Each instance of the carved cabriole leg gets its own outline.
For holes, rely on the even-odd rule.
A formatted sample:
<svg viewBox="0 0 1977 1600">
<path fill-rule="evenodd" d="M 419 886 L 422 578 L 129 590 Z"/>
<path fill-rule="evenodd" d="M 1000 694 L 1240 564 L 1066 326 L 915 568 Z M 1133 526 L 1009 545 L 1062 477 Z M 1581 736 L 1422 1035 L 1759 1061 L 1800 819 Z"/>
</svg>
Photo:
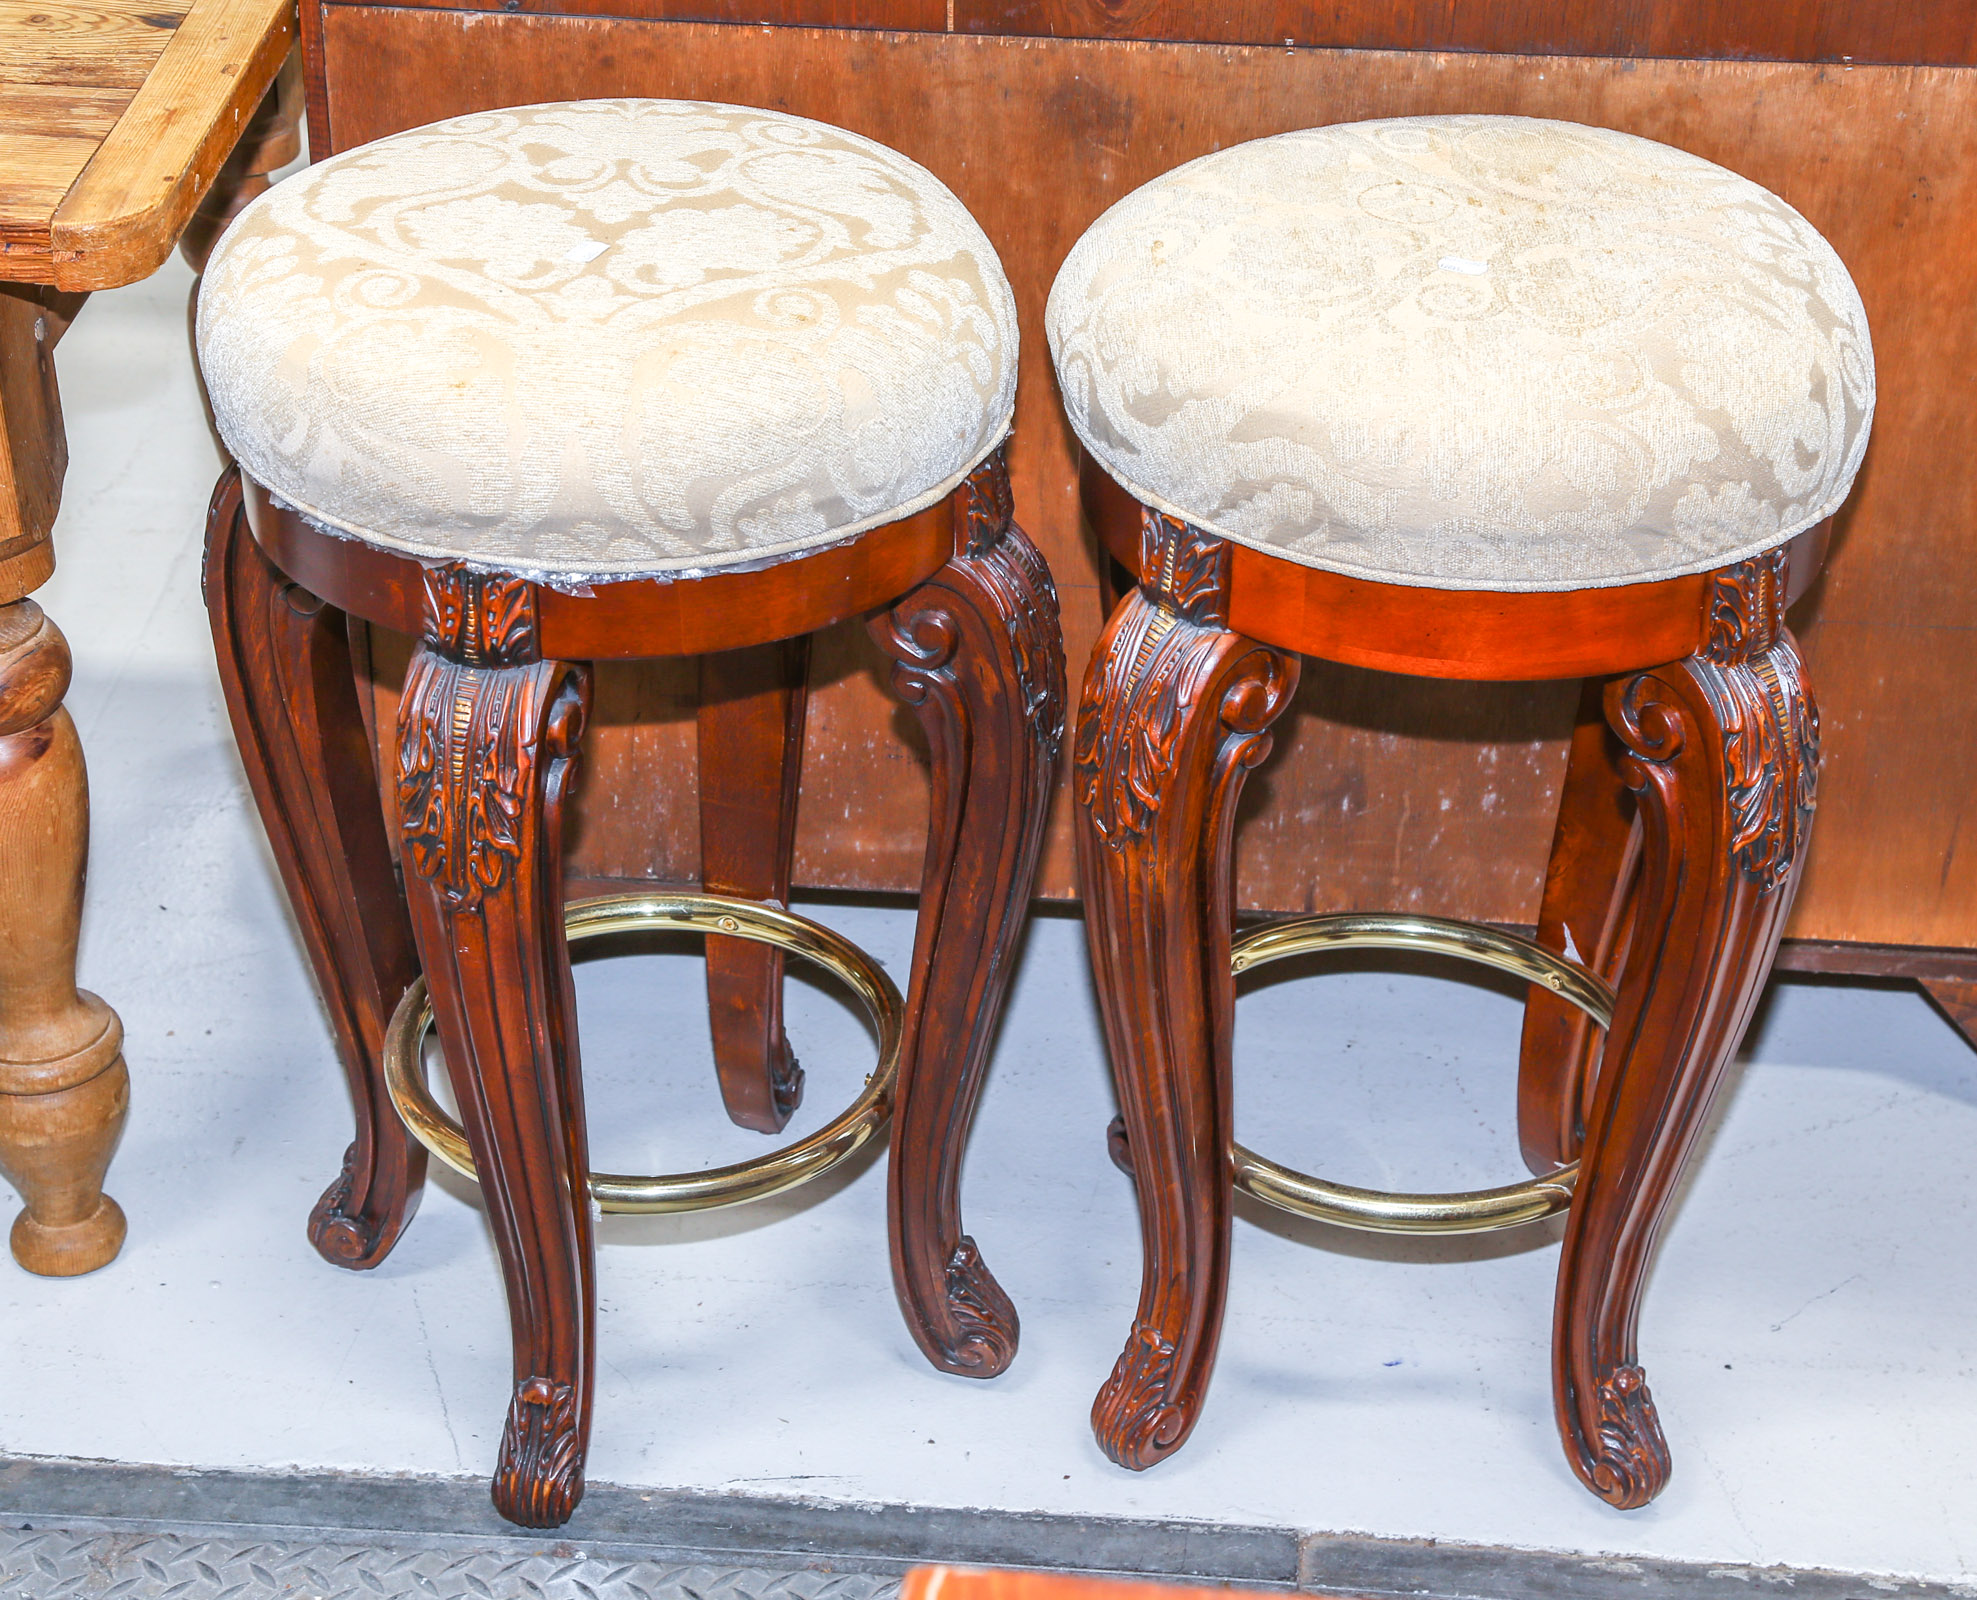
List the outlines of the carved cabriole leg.
<svg viewBox="0 0 1977 1600">
<path fill-rule="evenodd" d="M 701 662 L 702 701 L 698 721 L 702 881 L 706 891 L 787 906 L 791 883 L 809 653 L 807 637 L 707 656 Z M 783 1020 L 784 953 L 763 943 L 710 935 L 706 941 L 706 973 L 715 1060 L 725 1107 L 734 1123 L 769 1134 L 781 1130 L 802 1099 L 803 1073 L 786 1039 Z"/>
<path fill-rule="evenodd" d="M 86 1273 L 114 1259 L 126 1234 L 125 1217 L 101 1186 L 127 1114 L 129 1087 L 119 1018 L 101 999 L 76 987 L 75 972 L 88 836 L 87 780 L 78 735 L 62 701 L 70 680 L 70 656 L 63 636 L 30 599 L 0 605 L 0 1171 L 24 1201 L 11 1230 L 11 1250 L 23 1268 L 49 1276 Z"/>
<path fill-rule="evenodd" d="M 353 681 L 346 618 L 283 575 L 256 545 L 246 525 L 237 467 L 222 474 L 209 514 L 204 585 L 218 663 L 236 742 L 335 1034 L 355 1108 L 355 1139 L 308 1221 L 309 1240 L 327 1261 L 354 1269 L 372 1268 L 388 1254 L 417 1208 L 426 1169 L 426 1153 L 398 1119 L 385 1088 L 380 1063 L 383 1037 L 394 1007 L 420 969 L 379 806 L 371 753 Z"/>
<path fill-rule="evenodd" d="M 1588 965 L 1612 982 L 1624 961 L 1640 852 L 1634 800 L 1619 769 L 1621 750 L 1604 717 L 1604 680 L 1587 680 L 1573 737 L 1536 934 L 1539 943 Z M 1541 985 L 1531 985 L 1526 1005 L 1520 1057 L 1519 1124 L 1524 1158 L 1534 1173 L 1545 1174 L 1579 1157 L 1583 1121 L 1602 1040 L 1587 1015 Z"/>
<path fill-rule="evenodd" d="M 894 1279 L 910 1330 L 932 1364 L 960 1376 L 995 1377 L 1014 1356 L 1018 1334 L 1017 1314 L 960 1225 L 959 1182 L 962 1157 L 1027 910 L 1063 729 L 1065 681 L 1056 592 L 1045 562 L 1014 522 L 1005 460 L 999 449 L 954 496 L 955 555 L 941 571 L 871 623 L 873 636 L 895 658 L 894 689 L 916 712 L 933 754 L 930 824 L 891 1142 L 888 1198 Z"/>
<path fill-rule="evenodd" d="M 408 896 L 438 1030 L 479 1173 L 489 1220 L 503 1265 L 514 1350 L 514 1389 L 491 1494 L 500 1514 L 525 1526 L 560 1526 L 581 1499 L 593 1384 L 595 1307 L 591 1212 L 572 981 L 563 929 L 562 826 L 589 689 L 587 668 L 538 658 L 534 590 L 527 582 L 448 565 L 427 568 L 425 635 L 412 656 L 399 709 L 397 779 Z"/>
<path fill-rule="evenodd" d="M 1125 1467 L 1144 1470 L 1180 1447 L 1197 1419 L 1218 1341 L 1227 1285 L 1232 1192 L 1232 829 L 1241 784 L 1272 748 L 1269 726 L 1289 703 L 1299 674 L 1299 659 L 1227 629 L 1227 545 L 1150 509 L 1143 522 L 1142 583 L 1114 613 L 1091 660 L 1078 712 L 1074 771 L 1079 869 L 1094 973 L 1135 1176 L 1145 1259 L 1140 1300 L 1126 1348 L 1093 1405 L 1093 1430 L 1106 1454 Z"/>
<path fill-rule="evenodd" d="M 1666 1484 L 1670 1460 L 1635 1350 L 1638 1304 L 1656 1233 L 1724 1070 L 1741 1039 L 1767 973 L 1801 872 L 1812 816 L 1818 757 L 1818 720 L 1794 641 L 1783 625 L 1785 554 L 1782 549 L 1714 574 L 1709 589 L 1709 644 L 1697 656 L 1613 682 L 1607 689 L 1607 714 L 1627 753 L 1621 768 L 1639 799 L 1644 853 L 1632 943 L 1585 1132 L 1581 1173 L 1566 1235 L 1555 1316 L 1554 1379 L 1558 1420 L 1573 1467 L 1594 1492 L 1621 1509 L 1644 1505 Z"/>
</svg>

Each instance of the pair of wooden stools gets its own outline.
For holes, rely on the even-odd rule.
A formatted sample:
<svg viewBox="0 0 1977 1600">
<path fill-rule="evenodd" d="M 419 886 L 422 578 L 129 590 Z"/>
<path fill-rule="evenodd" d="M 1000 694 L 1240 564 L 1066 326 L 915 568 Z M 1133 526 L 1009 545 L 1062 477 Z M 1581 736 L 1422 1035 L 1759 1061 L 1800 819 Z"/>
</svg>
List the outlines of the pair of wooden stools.
<svg viewBox="0 0 1977 1600">
<path fill-rule="evenodd" d="M 766 110 L 627 100 L 497 110 L 397 136 L 324 162 L 253 204 L 222 240 L 204 279 L 198 341 L 219 427 L 239 462 L 215 497 L 205 583 L 236 733 L 350 1071 L 358 1140 L 310 1223 L 317 1249 L 343 1266 L 375 1265 L 410 1217 L 428 1148 L 480 1180 L 507 1281 L 515 1378 L 493 1497 L 516 1522 L 559 1524 L 580 1498 L 593 1368 L 592 1211 L 726 1204 L 814 1177 L 890 1120 L 889 1214 L 895 1283 L 913 1335 L 936 1367 L 986 1378 L 1014 1357 L 1017 1316 L 959 1223 L 958 1171 L 1027 902 L 1064 724 L 1064 669 L 1051 576 L 1013 518 L 1003 451 L 1016 389 L 1016 307 L 990 244 L 957 200 L 919 166 L 854 134 Z M 1872 416 L 1872 363 L 1861 305 L 1833 252 L 1783 201 L 1699 158 L 1617 133 L 1521 118 L 1443 116 L 1325 128 L 1245 145 L 1185 166 L 1119 202 L 1071 251 L 1046 314 L 1066 410 L 1087 452 L 1086 510 L 1102 545 L 1136 576 L 1090 664 L 1073 740 L 1081 873 L 1093 962 L 1123 1114 L 1111 1144 L 1138 1184 L 1146 1268 L 1134 1330 L 1093 1414 L 1107 1453 L 1142 1468 L 1179 1446 L 1197 1418 L 1222 1318 L 1234 1190 L 1358 1227 L 1500 1227 L 1569 1209 L 1555 1333 L 1558 1418 L 1575 1471 L 1614 1505 L 1644 1504 L 1669 1468 L 1635 1350 L 1636 1304 L 1657 1225 L 1767 969 L 1805 852 L 1818 724 L 1782 611 L 1819 565 L 1823 524 L 1851 486 Z M 1293 692 L 1301 654 L 1432 677 L 1588 679 L 1536 939 L 1421 917 L 1319 917 L 1234 935 L 1231 835 L 1238 793 Z M 1350 942 L 1428 944 L 1529 978 L 1520 1113 L 1533 1182 L 1469 1196 L 1379 1196 L 1294 1173 L 1234 1143 L 1230 1060 L 1235 971 L 1299 950 Z M 817 1134 L 757 1163 L 662 1179 L 589 1173 L 567 939 L 640 927 L 704 932 L 720 1089 L 736 1122 L 780 1129 L 802 1087 L 779 1021 L 782 960 L 791 952 L 835 970 L 872 1010 L 882 1058 L 860 1101 Z M 932 749 L 931 829 L 908 995 L 848 943 L 787 910 L 808 633 L 864 615 Z M 564 904 L 561 835 L 596 659 L 701 654 L 702 891 Z M 414 635 L 381 812 L 344 619 Z M 465 1131 L 434 1103 L 418 1066 L 435 1020 Z"/>
</svg>

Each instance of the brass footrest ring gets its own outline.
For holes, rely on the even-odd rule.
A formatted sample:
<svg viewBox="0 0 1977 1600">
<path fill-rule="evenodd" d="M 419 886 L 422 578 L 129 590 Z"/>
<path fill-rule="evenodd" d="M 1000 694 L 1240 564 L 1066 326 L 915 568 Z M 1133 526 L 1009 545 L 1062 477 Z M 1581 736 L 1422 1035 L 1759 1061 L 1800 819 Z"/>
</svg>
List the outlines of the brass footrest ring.
<svg viewBox="0 0 1977 1600">
<path fill-rule="evenodd" d="M 1481 925 L 1434 917 L 1381 913 L 1346 913 L 1271 923 L 1238 936 L 1231 947 L 1235 973 L 1309 951 L 1355 946 L 1429 951 L 1487 965 L 1544 986 L 1589 1015 L 1601 1029 L 1609 1027 L 1617 999 L 1612 988 L 1588 968 L 1523 937 Z M 1568 1208 L 1579 1171 L 1575 1162 L 1547 1175 L 1499 1188 L 1455 1193 L 1390 1193 L 1337 1184 L 1288 1169 L 1236 1144 L 1233 1151 L 1235 1187 L 1278 1209 L 1362 1231 L 1435 1234 L 1479 1232 L 1524 1225 Z"/>
<path fill-rule="evenodd" d="M 825 1127 L 782 1149 L 754 1160 L 701 1171 L 652 1177 L 591 1173 L 587 1181 L 594 1201 L 606 1213 L 668 1213 L 704 1210 L 766 1197 L 822 1177 L 883 1129 L 889 1118 L 903 1031 L 904 1004 L 896 986 L 876 962 L 842 936 L 799 915 L 751 901 L 694 892 L 592 898 L 570 903 L 565 912 L 569 942 L 632 932 L 690 930 L 771 944 L 826 969 L 858 995 L 879 1034 L 879 1062 L 853 1103 Z M 426 1081 L 421 1046 L 433 1019 L 426 983 L 422 977 L 410 986 L 395 1010 L 385 1040 L 382 1064 L 387 1087 L 401 1120 L 428 1151 L 459 1174 L 479 1182 L 464 1129 L 437 1104 Z"/>
</svg>

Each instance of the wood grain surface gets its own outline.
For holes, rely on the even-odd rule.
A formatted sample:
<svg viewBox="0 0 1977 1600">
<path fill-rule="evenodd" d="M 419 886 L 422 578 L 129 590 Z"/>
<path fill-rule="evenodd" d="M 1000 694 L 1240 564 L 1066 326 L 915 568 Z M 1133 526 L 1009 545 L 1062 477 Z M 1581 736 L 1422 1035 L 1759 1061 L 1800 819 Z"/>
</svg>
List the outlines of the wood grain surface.
<svg viewBox="0 0 1977 1600">
<path fill-rule="evenodd" d="M 1977 12 L 1956 0 L 1765 0 L 1740 4 L 1717 0 L 1337 0 L 1318 6 L 1307 0 L 955 0 L 954 25 L 959 31 L 1378 49 L 1515 52 L 1555 55 L 1763 59 L 1901 64 L 1963 64 L 1977 61 Z"/>
<path fill-rule="evenodd" d="M 40 4 L 35 0 L 0 0 L 0 279 L 43 282 L 53 279 L 49 233 L 52 216 L 171 39 L 189 0 L 112 0 L 94 5 Z"/>
<path fill-rule="evenodd" d="M 1327 122 L 1458 109 L 1561 117 L 1652 136 L 1722 162 L 1782 194 L 1830 237 L 1859 280 L 1875 338 L 1882 388 L 1875 440 L 1855 498 L 1837 522 L 1828 574 L 1794 612 L 1830 732 L 1817 845 L 1790 932 L 1799 938 L 1942 946 L 1977 945 L 1977 853 L 1955 849 L 1973 758 L 1954 709 L 1977 697 L 1977 654 L 1957 647 L 1977 624 L 1977 587 L 1944 578 L 1969 570 L 1977 539 L 1977 318 L 1977 74 L 1963 69 L 1343 51 L 730 26 L 337 5 L 308 16 L 324 43 L 311 104 L 317 149 L 340 148 L 451 112 L 544 99 L 626 93 L 732 100 L 814 116 L 860 131 L 914 156 L 957 192 L 991 234 L 1015 285 L 1025 340 L 1012 468 L 1018 516 L 1050 559 L 1061 589 L 1069 662 L 1079 673 L 1101 622 L 1096 553 L 1078 513 L 1076 460 L 1040 332 L 1043 301 L 1062 255 L 1105 206 L 1172 165 L 1240 140 Z M 1407 908 L 1531 924 L 1579 689 L 1571 682 L 1465 686 L 1311 662 L 1278 733 L 1278 755 L 1246 793 L 1237 849 L 1242 903 L 1272 909 Z M 879 664 L 855 637 L 828 635 L 817 647 L 797 846 L 799 885 L 902 890 L 914 886 L 925 815 L 923 764 L 878 685 Z M 653 725 L 677 691 L 663 666 L 639 689 L 600 694 L 597 739 L 573 869 L 594 878 L 693 875 L 690 703 Z M 1073 892 L 1061 795 L 1039 883 L 1048 895 Z"/>
<path fill-rule="evenodd" d="M 67 452 L 52 352 L 75 309 L 67 297 L 51 295 L 32 287 L 0 285 L 0 605 L 20 599 L 48 576 L 38 568 L 53 561 L 45 548 L 59 505 Z M 39 562 L 26 559 L 37 549 L 43 552 Z"/>
<path fill-rule="evenodd" d="M 198 0 L 180 23 L 130 103 L 53 216 L 51 230 L 54 281 L 64 289 L 108 288 L 146 276 L 166 257 L 277 75 L 296 38 L 291 0 Z"/>
<path fill-rule="evenodd" d="M 49 283 L 74 291 L 109 287 L 143 278 L 164 259 L 275 76 L 294 39 L 293 0 L 100 0 L 89 5 L 0 0 L 0 280 Z"/>
<path fill-rule="evenodd" d="M 505 0 L 503 12 L 576 15 L 633 15 L 648 19 L 1081 38 L 1110 38 L 1337 48 L 1892 64 L 1968 64 L 1977 61 L 1977 13 L 1960 0 L 1770 0 L 1762 5 L 1721 0 L 1448 0 L 1291 0 L 646 0 L 634 7 L 621 0 Z M 455 9 L 454 0 L 404 0 L 409 4 Z"/>
</svg>

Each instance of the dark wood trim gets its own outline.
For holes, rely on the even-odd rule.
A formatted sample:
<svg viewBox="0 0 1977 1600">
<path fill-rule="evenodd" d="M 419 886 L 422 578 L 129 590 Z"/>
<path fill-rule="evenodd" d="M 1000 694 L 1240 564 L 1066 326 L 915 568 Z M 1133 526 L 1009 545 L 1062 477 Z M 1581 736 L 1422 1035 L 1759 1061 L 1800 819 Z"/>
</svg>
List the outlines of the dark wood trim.
<svg viewBox="0 0 1977 1600">
<path fill-rule="evenodd" d="M 462 5 L 458 0 L 397 0 L 409 8 L 768 26 L 816 26 L 896 32 L 962 33 L 1066 39 L 1127 39 L 1210 45 L 1253 45 L 1332 49 L 1906 65 L 1977 65 L 1977 12 L 1956 0 L 1775 0 L 1768 4 L 1725 5 L 1721 0 L 1661 0 L 1649 7 L 1602 0 L 1331 0 L 1322 6 L 1309 0 L 954 0 L 951 13 L 943 0 L 514 0 L 505 4 Z"/>
<path fill-rule="evenodd" d="M 1123 1115 L 1123 1139 L 1108 1137 L 1114 1158 L 1131 1167 L 1139 1210 L 1143 1265 L 1139 1300 L 1121 1355 L 1094 1402 L 1091 1422 L 1098 1444 L 1114 1462 L 1139 1471 L 1156 1465 L 1183 1445 L 1200 1416 L 1219 1341 L 1230 1265 L 1233 1127 L 1233 828 L 1244 780 L 1272 749 L 1271 725 L 1290 703 L 1300 672 L 1300 657 L 1238 633 L 1230 627 L 1230 545 L 1149 510 L 1139 568 L 1150 576 L 1115 609 L 1086 672 L 1077 716 L 1072 781 L 1087 937 L 1112 1073 Z"/>
<path fill-rule="evenodd" d="M 910 1330 L 930 1363 L 956 1375 L 986 1378 L 1001 1374 L 1015 1355 L 1020 1331 L 1016 1311 L 963 1226 L 960 1185 L 963 1156 L 1023 929 L 1064 730 L 1065 674 L 1057 594 L 1047 566 L 1015 521 L 1005 455 L 1000 449 L 971 476 L 953 502 L 953 557 L 940 573 L 869 622 L 872 635 L 892 661 L 891 688 L 918 719 L 932 756 L 929 823 L 890 1144 L 888 1200 L 893 1277 Z"/>
<path fill-rule="evenodd" d="M 810 656 L 808 636 L 750 649 L 709 654 L 700 659 L 701 699 L 697 717 L 702 888 L 708 892 L 787 906 L 790 891 Z M 783 1021 L 784 952 L 760 942 L 709 935 L 705 944 L 706 982 L 715 1065 L 724 1105 L 735 1124 L 766 1133 L 779 1132 L 802 1100 L 804 1074 L 788 1042 Z"/>
<path fill-rule="evenodd" d="M 308 1237 L 325 1260 L 350 1269 L 374 1268 L 389 1253 L 417 1209 L 426 1172 L 426 1153 L 395 1114 L 382 1075 L 381 1052 L 392 1011 L 420 970 L 411 926 L 380 811 L 370 741 L 359 712 L 344 616 L 277 570 L 247 532 L 237 467 L 223 472 L 209 511 L 204 586 L 219 673 L 238 750 L 312 967 L 352 1094 L 355 1130 L 341 1166 L 308 1218 Z"/>
<path fill-rule="evenodd" d="M 1707 646 L 1709 574 L 1694 574 L 1649 584 L 1539 592 L 1456 590 L 1375 582 L 1305 566 L 1233 541 L 1221 541 L 1229 564 L 1228 625 L 1233 631 L 1327 661 L 1437 679 L 1515 681 L 1606 676 L 1692 655 Z M 1082 507 L 1105 552 L 1136 574 L 1140 569 L 1142 507 L 1088 457 L 1079 475 Z M 1812 582 L 1825 552 L 1828 523 L 1802 532 L 1787 548 L 1792 598 Z"/>
<path fill-rule="evenodd" d="M 1977 949 L 1917 947 L 1788 939 L 1781 944 L 1775 965 L 1778 970 L 1866 977 L 1912 979 L 1918 981 L 1977 982 Z"/>
<path fill-rule="evenodd" d="M 1764 0 L 1725 5 L 1722 0 L 1659 0 L 1647 5 L 1597 0 L 1332 0 L 1320 5 L 1307 0 L 956 0 L 955 28 L 962 32 L 1149 39 L 1196 43 L 1542 55 L 1959 65 L 1977 61 L 1977 14 L 1959 0 Z"/>
<path fill-rule="evenodd" d="M 551 660 L 648 659 L 734 649 L 796 637 L 870 611 L 917 586 L 944 565 L 952 548 L 947 498 L 919 513 L 826 549 L 752 570 L 718 571 L 694 578 L 600 581 L 581 594 L 535 585 L 539 647 Z M 288 576 L 339 609 L 402 633 L 416 635 L 423 629 L 424 572 L 444 565 L 320 531 L 272 499 L 262 486 L 244 478 L 248 521 L 267 556 Z"/>
</svg>

